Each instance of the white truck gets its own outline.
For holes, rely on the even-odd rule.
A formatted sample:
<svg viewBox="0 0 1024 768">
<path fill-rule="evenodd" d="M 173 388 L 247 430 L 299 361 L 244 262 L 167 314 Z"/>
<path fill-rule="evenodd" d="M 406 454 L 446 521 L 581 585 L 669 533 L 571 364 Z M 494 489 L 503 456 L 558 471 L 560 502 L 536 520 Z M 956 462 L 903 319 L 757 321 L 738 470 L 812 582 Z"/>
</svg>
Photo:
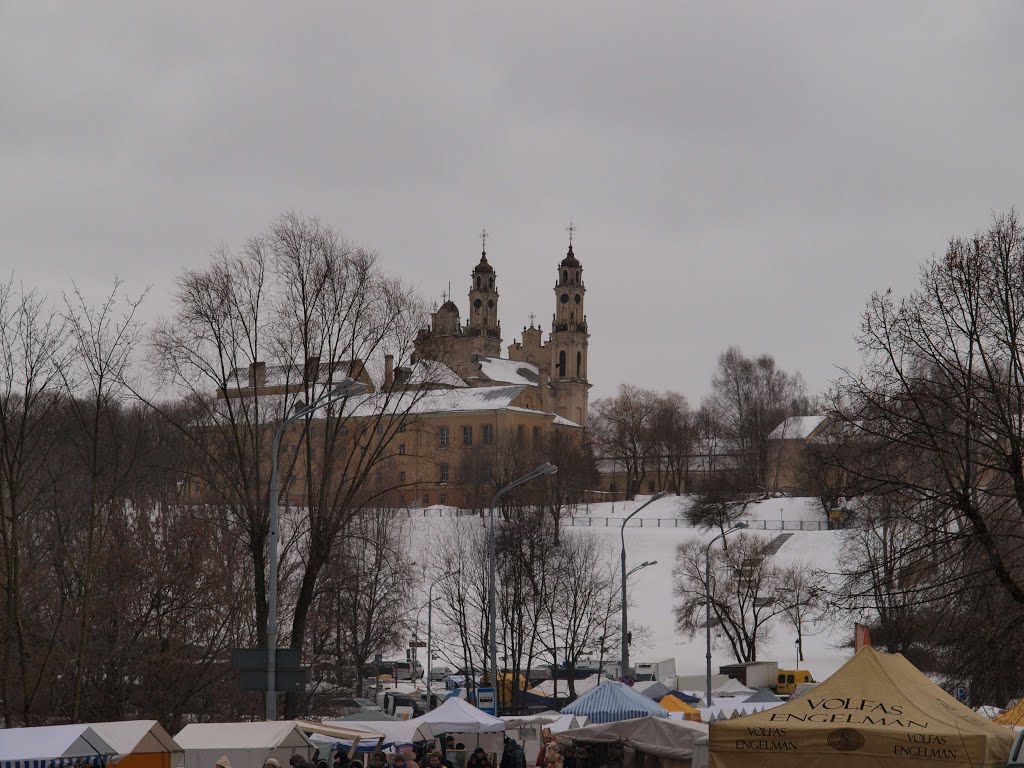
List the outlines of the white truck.
<svg viewBox="0 0 1024 768">
<path fill-rule="evenodd" d="M 641 662 L 637 664 L 634 678 L 637 682 L 648 681 L 661 681 L 667 677 L 674 677 L 676 673 L 675 659 L 671 658 L 667 658 L 656 662 Z"/>
<path fill-rule="evenodd" d="M 750 662 L 720 666 L 719 670 L 721 674 L 725 674 L 750 688 L 767 688 L 774 691 L 778 683 L 778 662 Z"/>
</svg>

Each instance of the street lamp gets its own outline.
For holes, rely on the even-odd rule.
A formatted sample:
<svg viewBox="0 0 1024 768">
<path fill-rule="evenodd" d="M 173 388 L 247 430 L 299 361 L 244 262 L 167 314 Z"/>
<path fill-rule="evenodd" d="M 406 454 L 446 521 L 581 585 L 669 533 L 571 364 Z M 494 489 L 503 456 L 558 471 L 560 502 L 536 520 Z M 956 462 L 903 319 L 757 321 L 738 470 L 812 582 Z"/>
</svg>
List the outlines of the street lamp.
<svg viewBox="0 0 1024 768">
<path fill-rule="evenodd" d="M 490 529 L 489 538 L 489 602 L 491 683 L 497 692 L 497 655 L 496 632 L 496 544 L 494 514 L 494 510 L 498 500 L 501 496 L 514 488 L 540 477 L 557 473 L 557 466 L 546 462 L 527 474 L 498 489 L 495 494 L 490 505 L 489 516 Z"/>
<path fill-rule="evenodd" d="M 717 540 L 723 539 L 730 533 L 747 528 L 747 522 L 737 522 L 733 527 L 724 531 L 710 541 L 705 550 L 705 562 L 706 566 L 705 581 L 706 613 L 706 703 L 709 709 L 712 705 L 711 691 L 712 685 L 711 621 L 711 599 L 710 584 L 711 576 L 710 549 Z"/>
<path fill-rule="evenodd" d="M 428 589 L 428 622 L 426 672 L 426 693 L 427 703 L 426 708 L 428 712 L 432 710 L 431 685 L 431 671 L 430 667 L 432 659 L 432 603 L 433 605 L 432 591 L 435 585 L 446 578 L 459 575 L 460 571 L 450 571 L 441 575 L 431 583 Z"/>
<path fill-rule="evenodd" d="M 279 534 L 278 506 L 280 490 L 278 480 L 278 455 L 280 440 L 288 425 L 338 400 L 361 394 L 367 390 L 366 385 L 347 378 L 331 390 L 321 395 L 306 407 L 296 402 L 293 414 L 282 422 L 274 435 L 271 452 L 272 466 L 269 499 L 269 515 L 270 519 L 269 542 L 268 612 L 267 627 L 268 667 L 268 687 L 266 695 L 266 719 L 270 721 L 277 719 L 276 670 L 277 631 L 278 542 Z"/>
<path fill-rule="evenodd" d="M 625 517 L 620 528 L 621 554 L 621 636 L 620 678 L 629 674 L 629 655 L 627 609 L 627 595 L 626 582 L 628 574 L 626 568 L 626 555 L 624 539 L 624 529 L 631 518 L 651 503 L 667 495 L 667 491 L 660 491 Z"/>
</svg>

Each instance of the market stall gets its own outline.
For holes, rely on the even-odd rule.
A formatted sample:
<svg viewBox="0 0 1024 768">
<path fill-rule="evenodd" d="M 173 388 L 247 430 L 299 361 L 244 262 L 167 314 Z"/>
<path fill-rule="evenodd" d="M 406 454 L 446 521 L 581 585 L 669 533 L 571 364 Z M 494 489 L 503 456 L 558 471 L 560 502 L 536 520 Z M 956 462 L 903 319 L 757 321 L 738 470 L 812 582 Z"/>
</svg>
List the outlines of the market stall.
<svg viewBox="0 0 1024 768">
<path fill-rule="evenodd" d="M 132 720 L 130 721 L 116 721 L 87 724 L 120 755 L 117 762 L 118 768 L 175 768 L 183 759 L 183 750 L 157 720 Z"/>
<path fill-rule="evenodd" d="M 233 768 L 263 768 L 266 759 L 273 757 L 283 765 L 287 764 L 292 755 L 299 754 L 306 760 L 311 760 L 315 749 L 311 741 L 293 721 L 260 721 L 256 722 L 191 724 L 182 729 L 174 738 L 184 751 L 184 768 L 211 768 L 222 754 L 228 757 Z"/>
<path fill-rule="evenodd" d="M 708 733 L 708 727 L 700 723 L 657 717 L 644 717 L 571 729 L 554 735 L 555 741 L 572 754 L 577 768 L 690 768 L 696 741 Z"/>
<path fill-rule="evenodd" d="M 668 713 L 665 708 L 620 682 L 609 681 L 594 688 L 563 709 L 562 713 L 586 716 L 593 723 L 605 723 L 643 717 L 667 717 Z"/>
<path fill-rule="evenodd" d="M 916 768 L 969 768 L 994 768 L 1004 765 L 1015 737 L 1011 729 L 995 724 L 955 700 L 899 654 L 884 654 L 869 647 L 861 650 L 838 671 L 805 696 L 746 717 L 714 722 L 710 725 L 710 768 L 789 768 L 797 763 L 803 768 L 900 768 L 912 765 Z"/>
<path fill-rule="evenodd" d="M 116 757 L 117 751 L 97 734 L 91 727 L 82 724 L 0 729 L 0 765 L 4 768 L 61 768 L 61 766 L 80 765 L 105 766 Z"/>
</svg>

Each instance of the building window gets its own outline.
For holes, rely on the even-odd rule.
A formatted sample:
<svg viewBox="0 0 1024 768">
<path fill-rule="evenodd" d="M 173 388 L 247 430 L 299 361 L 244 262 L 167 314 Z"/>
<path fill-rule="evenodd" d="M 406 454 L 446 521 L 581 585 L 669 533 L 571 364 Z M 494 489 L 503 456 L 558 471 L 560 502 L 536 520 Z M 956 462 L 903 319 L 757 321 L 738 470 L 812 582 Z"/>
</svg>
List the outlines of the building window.
<svg viewBox="0 0 1024 768">
<path fill-rule="evenodd" d="M 565 378 L 566 374 L 566 354 L 564 350 L 559 352 L 558 374 L 560 378 Z"/>
<path fill-rule="evenodd" d="M 426 507 L 430 506 L 430 499 L 429 494 L 424 494 L 422 497 L 422 507 Z"/>
<path fill-rule="evenodd" d="M 483 441 L 485 445 L 491 445 L 493 442 L 493 426 L 490 424 L 485 424 L 483 427 Z"/>
<path fill-rule="evenodd" d="M 397 432 L 402 433 L 406 431 L 406 427 L 403 423 L 402 425 L 398 427 Z"/>
<path fill-rule="evenodd" d="M 466 446 L 472 446 L 473 441 L 473 437 L 472 433 L 473 431 L 472 426 L 463 426 L 463 444 Z"/>
<path fill-rule="evenodd" d="M 576 376 L 579 378 L 583 378 L 582 363 L 582 353 L 578 351 L 576 358 Z"/>
<path fill-rule="evenodd" d="M 442 505 L 446 505 L 447 503 L 447 498 L 446 494 L 440 494 L 439 497 L 439 504 Z"/>
<path fill-rule="evenodd" d="M 398 451 L 399 455 L 405 455 L 406 453 L 406 446 L 404 443 L 400 443 L 402 444 L 399 444 Z"/>
<path fill-rule="evenodd" d="M 540 443 L 540 429 L 538 426 L 534 426 L 532 430 L 532 434 L 533 442 L 535 445 Z"/>
<path fill-rule="evenodd" d="M 449 482 L 449 464 L 444 463 L 440 465 L 440 482 L 445 483 Z"/>
<path fill-rule="evenodd" d="M 518 443 L 523 443 L 525 439 L 525 429 L 524 425 L 518 425 L 517 427 L 516 438 Z"/>
<path fill-rule="evenodd" d="M 439 428 L 439 446 L 442 448 L 449 448 L 449 429 L 446 425 Z"/>
<path fill-rule="evenodd" d="M 379 436 L 383 435 L 383 425 L 379 424 L 376 427 L 376 434 Z"/>
<path fill-rule="evenodd" d="M 404 471 L 400 471 L 399 474 L 399 482 L 403 484 L 406 480 L 406 472 Z"/>
</svg>

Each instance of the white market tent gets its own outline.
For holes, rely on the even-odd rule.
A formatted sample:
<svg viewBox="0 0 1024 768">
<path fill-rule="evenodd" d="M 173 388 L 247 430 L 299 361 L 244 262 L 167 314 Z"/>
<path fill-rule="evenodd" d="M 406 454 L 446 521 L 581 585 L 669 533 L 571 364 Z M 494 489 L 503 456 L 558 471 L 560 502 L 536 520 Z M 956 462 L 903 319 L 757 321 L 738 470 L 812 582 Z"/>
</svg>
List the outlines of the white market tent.
<svg viewBox="0 0 1024 768">
<path fill-rule="evenodd" d="M 713 696 L 717 697 L 734 696 L 748 696 L 755 693 L 755 689 L 746 686 L 737 680 L 731 678 L 722 685 L 712 691 Z"/>
<path fill-rule="evenodd" d="M 0 765 L 4 768 L 36 768 L 41 762 L 52 765 L 87 763 L 102 766 L 117 754 L 113 746 L 104 741 L 91 727 L 81 724 L 63 725 L 0 729 Z"/>
<path fill-rule="evenodd" d="M 293 754 L 298 754 L 311 761 L 315 747 L 294 721 L 255 722 L 190 724 L 181 730 L 174 738 L 184 751 L 184 768 L 210 768 L 222 754 L 227 756 L 233 768 L 262 768 L 267 758 L 274 757 L 284 766 Z"/>
<path fill-rule="evenodd" d="M 577 716 L 569 714 L 563 714 L 553 710 L 526 716 L 503 716 L 506 726 L 506 731 L 531 726 L 539 726 L 544 729 L 548 729 L 553 733 L 558 733 L 568 729 L 582 727 L 586 722 L 587 718 L 583 716 Z"/>
<path fill-rule="evenodd" d="M 117 762 L 119 766 L 161 765 L 173 768 L 182 760 L 183 750 L 157 720 L 134 720 L 95 723 L 87 724 L 123 758 Z M 147 756 L 153 759 L 148 760 L 142 759 Z"/>
<path fill-rule="evenodd" d="M 442 733 L 488 733 L 505 732 L 505 720 L 489 715 L 461 698 L 450 697 L 439 706 L 422 716 L 406 721 L 414 724 L 425 734 L 428 730 L 431 735 Z"/>
</svg>

